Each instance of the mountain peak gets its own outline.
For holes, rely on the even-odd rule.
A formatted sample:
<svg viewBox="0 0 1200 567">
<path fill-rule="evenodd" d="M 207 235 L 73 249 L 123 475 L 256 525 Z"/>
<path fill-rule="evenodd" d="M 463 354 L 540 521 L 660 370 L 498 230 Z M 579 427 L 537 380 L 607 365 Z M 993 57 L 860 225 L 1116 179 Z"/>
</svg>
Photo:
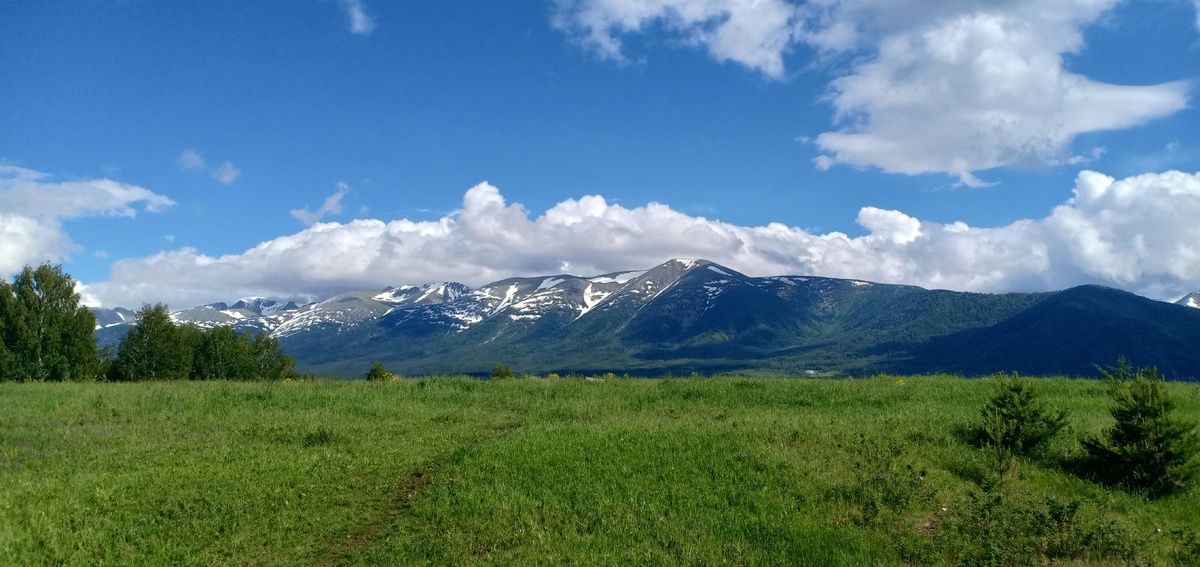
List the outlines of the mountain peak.
<svg viewBox="0 0 1200 567">
<path fill-rule="evenodd" d="M 373 300 L 397 306 L 407 306 L 447 302 L 452 301 L 469 293 L 471 289 L 463 284 L 455 282 L 434 282 L 418 286 L 406 285 L 395 287 L 390 286 L 381 292 L 372 296 Z"/>
<path fill-rule="evenodd" d="M 713 263 L 710 261 L 701 259 L 679 258 L 675 258 L 663 263 L 662 266 L 665 266 L 673 264 L 681 266 L 683 270 L 689 270 L 693 268 Z"/>
<path fill-rule="evenodd" d="M 1186 295 L 1173 302 L 1174 303 L 1194 308 L 1200 308 L 1200 291 L 1193 292 Z"/>
<path fill-rule="evenodd" d="M 285 302 L 257 297 L 248 297 L 240 299 L 230 307 L 217 309 L 221 310 L 232 309 L 244 309 L 262 315 L 267 315 L 281 311 L 286 311 L 298 309 L 297 303 L 291 301 Z"/>
</svg>

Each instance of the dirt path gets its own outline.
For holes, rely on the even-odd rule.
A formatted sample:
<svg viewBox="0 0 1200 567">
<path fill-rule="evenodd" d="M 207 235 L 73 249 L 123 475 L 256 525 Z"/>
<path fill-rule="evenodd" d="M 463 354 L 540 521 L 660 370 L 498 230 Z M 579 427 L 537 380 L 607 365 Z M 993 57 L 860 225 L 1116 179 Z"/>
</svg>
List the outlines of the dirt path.
<svg viewBox="0 0 1200 567">
<path fill-rule="evenodd" d="M 383 509 L 371 520 L 353 528 L 339 547 L 333 551 L 323 565 L 330 567 L 340 564 L 347 558 L 377 538 L 416 502 L 426 488 L 434 482 L 442 471 L 449 466 L 450 459 L 448 455 L 424 464 L 408 476 L 402 484 L 387 501 Z M 501 423 L 484 434 L 470 440 L 457 450 L 479 446 L 492 441 L 520 427 L 521 423 Z"/>
</svg>

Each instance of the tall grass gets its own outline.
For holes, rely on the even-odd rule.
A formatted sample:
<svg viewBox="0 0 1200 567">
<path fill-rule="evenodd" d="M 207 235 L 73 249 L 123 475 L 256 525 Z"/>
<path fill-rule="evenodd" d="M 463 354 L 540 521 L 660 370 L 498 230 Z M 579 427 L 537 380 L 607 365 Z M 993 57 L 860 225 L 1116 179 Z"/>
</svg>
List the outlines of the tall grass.
<svg viewBox="0 0 1200 567">
<path fill-rule="evenodd" d="M 884 376 L 863 380 L 759 379 L 740 378 L 633 380 L 531 379 L 487 382 L 461 378 L 366 382 L 75 384 L 0 384 L 0 564 L 294 565 L 456 563 L 710 564 L 1001 564 L 1004 560 L 1186 563 L 1200 531 L 1200 490 L 1155 501 L 1092 484 L 1064 471 L 1063 464 L 1079 451 L 1077 437 L 1108 425 L 1108 392 L 1103 383 L 1053 378 L 1036 383 L 1047 405 L 1069 411 L 1070 428 L 1038 456 L 1020 460 L 1015 471 L 995 471 L 984 451 L 968 444 L 964 433 L 994 388 L 992 380 Z M 1200 417 L 1200 386 L 1171 384 L 1182 415 Z"/>
</svg>

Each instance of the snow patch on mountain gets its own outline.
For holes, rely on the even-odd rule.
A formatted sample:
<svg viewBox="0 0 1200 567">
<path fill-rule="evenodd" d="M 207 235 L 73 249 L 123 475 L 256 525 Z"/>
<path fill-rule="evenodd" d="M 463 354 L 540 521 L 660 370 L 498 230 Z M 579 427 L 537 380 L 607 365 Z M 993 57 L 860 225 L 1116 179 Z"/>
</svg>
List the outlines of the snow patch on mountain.
<svg viewBox="0 0 1200 567">
<path fill-rule="evenodd" d="M 381 292 L 371 297 L 373 300 L 383 302 L 393 302 L 397 301 L 397 297 L 401 297 L 405 296 L 413 290 L 417 289 L 417 286 L 404 285 L 397 288 L 387 287 Z"/>
<path fill-rule="evenodd" d="M 538 286 L 537 290 L 550 289 L 567 280 L 561 278 L 553 277 L 555 278 L 548 278 L 542 281 L 542 283 Z"/>
<path fill-rule="evenodd" d="M 1200 291 L 1196 292 L 1193 292 L 1171 301 L 1169 302 L 1194 308 L 1200 308 Z"/>
<path fill-rule="evenodd" d="M 707 294 L 709 299 L 713 299 L 728 289 L 727 285 L 731 280 L 721 279 L 723 280 L 718 280 L 708 283 L 703 286 Z"/>
<path fill-rule="evenodd" d="M 517 293 L 519 288 L 517 284 L 514 283 L 509 286 L 505 293 L 504 297 L 499 304 L 492 311 L 492 315 L 494 315 L 505 309 L 513 300 Z"/>
<path fill-rule="evenodd" d="M 649 270 L 641 270 L 639 271 L 620 272 L 589 278 L 588 281 L 595 283 L 611 283 L 624 284 L 645 274 Z"/>
<path fill-rule="evenodd" d="M 96 324 L 95 329 L 99 329 L 131 324 L 136 320 L 136 313 L 129 309 L 117 307 L 112 309 L 98 308 L 90 308 L 96 320 Z"/>
<path fill-rule="evenodd" d="M 593 281 L 595 280 L 590 280 L 585 289 L 582 296 L 583 304 L 576 319 L 583 316 L 610 296 L 613 292 L 602 290 L 594 290 Z"/>
</svg>

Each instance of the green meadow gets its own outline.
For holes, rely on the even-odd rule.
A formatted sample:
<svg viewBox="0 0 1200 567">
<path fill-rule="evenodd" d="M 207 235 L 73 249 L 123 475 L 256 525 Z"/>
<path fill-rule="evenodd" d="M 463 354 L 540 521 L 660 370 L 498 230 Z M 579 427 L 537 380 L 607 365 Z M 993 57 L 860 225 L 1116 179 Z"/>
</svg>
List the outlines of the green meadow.
<svg viewBox="0 0 1200 567">
<path fill-rule="evenodd" d="M 1058 565 L 1195 564 L 1200 556 L 1200 490 L 1192 487 L 1156 500 L 1085 480 L 1072 467 L 1081 435 L 1097 433 L 1111 423 L 1105 382 L 1052 378 L 1035 382 L 1045 404 L 1069 411 L 1069 428 L 1038 454 L 1003 463 L 968 441 L 966 432 L 995 388 L 995 379 L 884 376 L 867 379 L 674 378 L 656 380 L 547 378 L 487 381 L 448 377 L 371 382 L 344 381 L 95 383 L 0 383 L 0 565 L 387 565 L 437 564 L 736 565 Z M 1171 383 L 1179 414 L 1200 422 L 1200 385 Z"/>
</svg>

